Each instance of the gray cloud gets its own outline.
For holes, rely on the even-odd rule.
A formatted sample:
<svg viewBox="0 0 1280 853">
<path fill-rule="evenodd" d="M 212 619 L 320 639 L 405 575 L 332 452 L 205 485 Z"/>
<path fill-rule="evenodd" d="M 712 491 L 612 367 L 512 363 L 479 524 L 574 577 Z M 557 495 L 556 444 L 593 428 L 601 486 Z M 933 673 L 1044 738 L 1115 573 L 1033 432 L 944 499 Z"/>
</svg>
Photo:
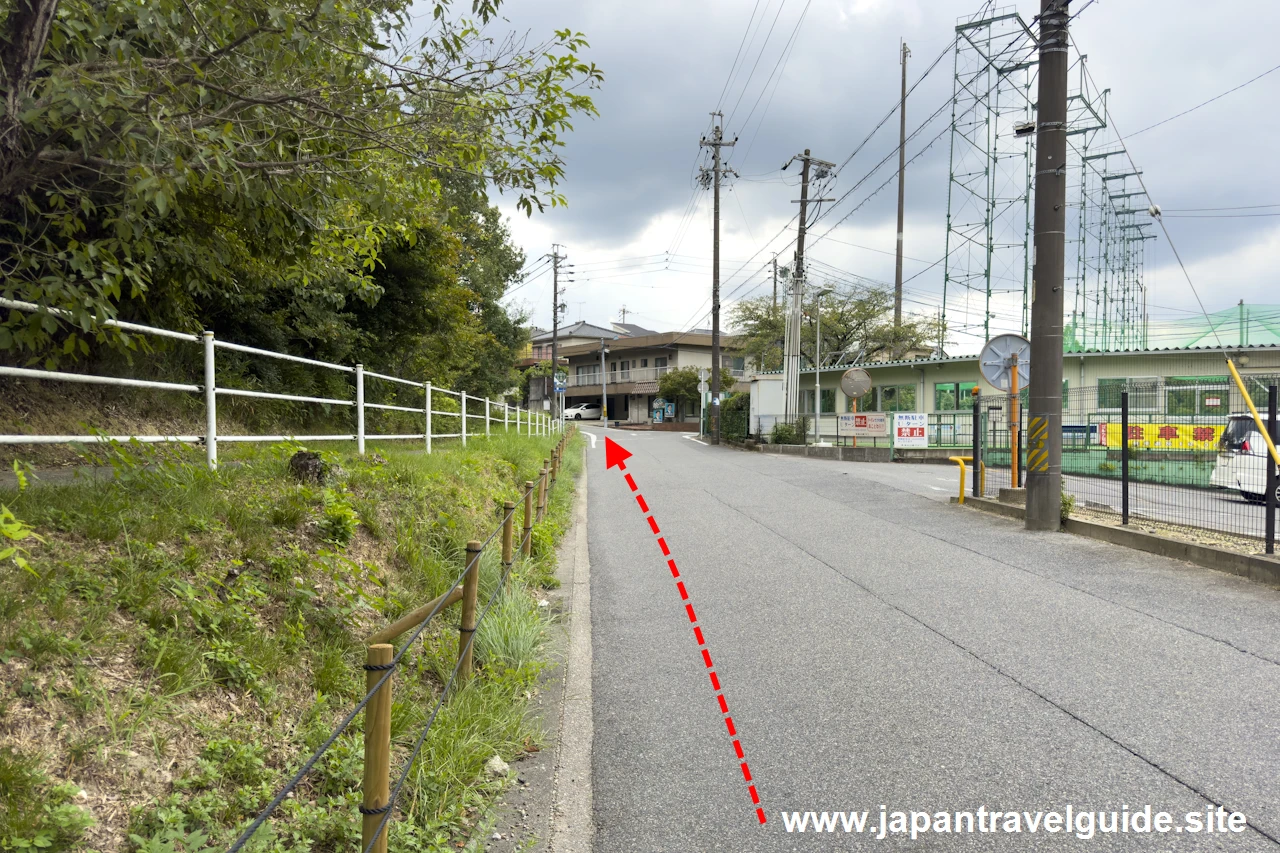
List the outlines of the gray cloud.
<svg viewBox="0 0 1280 853">
<path fill-rule="evenodd" d="M 584 31 L 593 43 L 589 55 L 608 75 L 596 99 L 601 117 L 580 121 L 565 150 L 569 206 L 533 223 L 513 222 L 517 235 L 541 240 L 546 234 L 578 251 L 576 260 L 602 267 L 610 258 L 665 251 L 694 190 L 689 180 L 699 145 L 755 3 L 747 0 L 692 3 L 551 0 L 536 3 L 514 0 L 504 9 L 514 28 L 543 32 L 562 26 Z M 749 123 L 744 121 L 805 3 L 787 0 L 768 46 L 736 112 L 740 76 L 725 99 L 726 131 L 741 138 L 730 160 L 745 177 L 723 199 L 727 249 L 742 259 L 763 245 L 795 211 L 796 190 L 776 174 L 783 161 L 806 146 L 825 159 L 842 162 L 897 97 L 899 36 L 913 46 L 912 79 L 950 42 L 956 18 L 982 5 L 975 0 L 813 0 L 775 93 L 765 92 Z M 1211 14 L 1193 0 L 1119 3 L 1097 0 L 1073 24 L 1073 36 L 1099 85 L 1111 88 L 1110 108 L 1121 131 L 1131 133 L 1236 85 L 1274 64 L 1273 34 L 1280 25 L 1280 4 L 1248 0 L 1217 5 Z M 1271 155 L 1280 125 L 1279 72 L 1205 108 L 1133 139 L 1130 146 L 1153 195 L 1167 210 L 1280 203 L 1280 185 Z M 1236 302 L 1273 299 L 1280 217 L 1171 219 L 1166 221 L 1211 310 Z M 630 308 L 676 323 L 695 310 L 710 277 L 658 273 L 576 287 L 588 319 L 604 321 L 624 298 Z M 947 193 L 947 139 L 943 137 L 908 170 L 907 255 L 934 260 L 942 251 Z M 852 243 L 861 234 L 883 249 L 892 250 L 895 187 L 891 184 L 831 236 Z M 1148 258 L 1153 305 L 1186 308 L 1193 300 L 1162 239 Z M 827 242 L 814 247 L 812 257 L 880 279 L 892 278 L 892 258 Z M 946 57 L 912 97 L 908 107 L 909 128 L 950 98 L 952 62 Z M 896 145 L 896 116 L 842 173 L 832 189 L 839 196 Z M 709 259 L 707 201 L 679 247 L 682 254 Z M 941 292 L 940 266 L 911 284 L 924 294 Z M 850 197 L 859 200 L 893 173 L 887 166 Z M 943 128 L 945 117 L 924 132 L 909 153 Z M 546 314 L 541 293 L 532 293 L 535 320 Z M 1030 20 L 1039 5 L 1023 0 L 1018 9 Z M 760 0 L 771 21 L 778 2 Z M 845 203 L 826 223 L 841 217 L 853 205 Z M 751 265 L 758 276 L 768 252 Z M 543 245 L 530 244 L 530 255 L 547 251 Z"/>
</svg>

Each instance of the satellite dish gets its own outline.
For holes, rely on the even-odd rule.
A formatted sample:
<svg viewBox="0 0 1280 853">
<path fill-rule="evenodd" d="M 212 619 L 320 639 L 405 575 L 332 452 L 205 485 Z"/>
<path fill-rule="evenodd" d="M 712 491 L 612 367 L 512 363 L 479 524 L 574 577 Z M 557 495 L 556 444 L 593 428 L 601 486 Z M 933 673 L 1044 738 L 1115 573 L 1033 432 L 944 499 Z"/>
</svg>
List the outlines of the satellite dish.
<svg viewBox="0 0 1280 853">
<path fill-rule="evenodd" d="M 979 359 L 979 365 L 982 376 L 993 386 L 999 390 L 1007 392 L 1011 390 L 1011 368 L 1017 359 L 1019 389 L 1025 388 L 1029 383 L 1031 373 L 1030 342 L 1020 335 L 1011 333 L 999 335 L 989 340 L 982 350 Z"/>
<path fill-rule="evenodd" d="M 847 397 L 855 399 L 862 397 L 871 388 L 871 378 L 865 370 L 860 368 L 851 368 L 844 373 L 841 378 L 841 389 Z"/>
</svg>

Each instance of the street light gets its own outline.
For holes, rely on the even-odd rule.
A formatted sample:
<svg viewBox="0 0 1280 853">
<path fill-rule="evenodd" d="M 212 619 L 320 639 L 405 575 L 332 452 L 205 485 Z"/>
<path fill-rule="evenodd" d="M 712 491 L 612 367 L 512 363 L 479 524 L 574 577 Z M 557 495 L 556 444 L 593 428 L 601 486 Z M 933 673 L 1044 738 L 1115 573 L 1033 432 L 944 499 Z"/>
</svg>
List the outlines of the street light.
<svg viewBox="0 0 1280 853">
<path fill-rule="evenodd" d="M 821 445 L 820 436 L 821 392 L 820 380 L 821 366 L 820 304 L 821 298 L 834 292 L 830 287 L 819 291 L 815 295 L 815 323 L 816 327 L 815 338 L 815 411 L 814 425 L 815 445 Z"/>
</svg>

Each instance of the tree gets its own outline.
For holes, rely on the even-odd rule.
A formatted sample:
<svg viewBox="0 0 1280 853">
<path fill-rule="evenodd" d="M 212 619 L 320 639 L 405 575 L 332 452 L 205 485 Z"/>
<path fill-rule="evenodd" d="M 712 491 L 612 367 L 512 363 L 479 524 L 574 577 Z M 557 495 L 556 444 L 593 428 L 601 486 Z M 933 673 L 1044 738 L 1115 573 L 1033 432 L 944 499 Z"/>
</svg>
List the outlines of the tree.
<svg viewBox="0 0 1280 853">
<path fill-rule="evenodd" d="M 887 288 L 838 288 L 816 300 L 810 297 L 803 304 L 800 350 L 802 356 L 812 364 L 816 353 L 817 328 L 819 315 L 822 335 L 821 349 L 824 359 L 837 353 L 859 353 L 864 361 L 889 353 L 899 354 L 935 344 L 938 338 L 937 322 L 931 318 L 904 316 L 902 326 L 895 329 L 892 319 L 893 295 Z M 785 331 L 785 314 L 781 308 L 774 310 L 770 296 L 737 302 L 731 310 L 732 321 L 738 330 L 740 347 L 757 359 L 763 370 L 778 370 L 782 368 Z"/>
<path fill-rule="evenodd" d="M 689 366 L 670 369 L 659 377 L 659 392 L 664 398 L 675 402 L 678 415 L 683 411 L 682 401 L 689 399 L 698 399 L 698 390 L 699 378 L 697 368 Z"/>
<path fill-rule="evenodd" d="M 167 313 L 198 329 L 200 301 L 287 299 L 296 294 L 314 305 L 377 298 L 374 276 L 386 248 L 412 243 L 442 213 L 442 180 L 458 171 L 479 177 L 490 187 L 516 193 L 525 212 L 563 203 L 555 188 L 564 172 L 558 150 L 575 114 L 593 114 L 594 106 L 583 90 L 601 82 L 601 71 L 577 57 L 587 44 L 582 34 L 563 29 L 542 43 L 489 35 L 501 0 L 474 0 L 474 20 L 453 16 L 451 0 L 434 0 L 428 33 L 410 37 L 415 7 L 405 0 L 7 0 L 0 26 L 0 68 L 4 97 L 0 128 L 0 293 L 72 315 L 12 313 L 0 328 L 0 350 L 88 352 L 88 339 L 129 346 L 129 337 L 100 324 L 121 310 L 146 317 Z"/>
<path fill-rule="evenodd" d="M 783 365 L 785 333 L 785 311 L 774 306 L 771 297 L 742 300 L 734 304 L 730 311 L 731 324 L 736 330 L 737 346 L 745 355 L 753 360 L 760 370 L 770 371 L 781 369 Z"/>
</svg>

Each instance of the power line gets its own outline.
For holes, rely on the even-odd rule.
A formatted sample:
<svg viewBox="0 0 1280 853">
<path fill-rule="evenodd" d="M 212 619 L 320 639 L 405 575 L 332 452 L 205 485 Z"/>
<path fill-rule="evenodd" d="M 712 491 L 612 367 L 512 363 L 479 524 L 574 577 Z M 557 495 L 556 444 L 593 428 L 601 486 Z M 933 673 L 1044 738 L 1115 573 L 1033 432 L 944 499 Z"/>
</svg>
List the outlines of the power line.
<svg viewBox="0 0 1280 853">
<path fill-rule="evenodd" d="M 765 92 L 769 90 L 770 83 L 776 81 L 773 91 L 775 95 L 781 80 L 781 76 L 789 59 L 800 29 L 813 0 L 807 0 L 806 4 L 797 20 L 796 24 L 777 61 L 742 125 L 744 128 L 748 126 Z M 757 134 L 763 122 L 773 98 L 771 94 L 757 127 Z M 750 142 L 754 143 L 754 134 Z M 742 159 L 745 163 L 746 153 Z"/>
<path fill-rule="evenodd" d="M 755 18 L 761 0 L 757 0 L 753 8 L 728 75 L 717 102 L 717 109 L 723 106 L 723 101 L 738 66 L 738 59 L 740 58 L 748 36 L 750 34 Z"/>
<path fill-rule="evenodd" d="M 781 0 L 774 18 L 757 54 L 756 59 L 748 76 L 729 115 L 729 119 L 727 123 L 731 123 L 738 107 L 749 86 L 760 61 L 763 57 L 765 50 L 775 28 L 782 10 L 786 4 L 786 0 Z"/>
<path fill-rule="evenodd" d="M 1142 129 L 1130 135 L 1129 139 L 1186 115 L 1239 90 L 1280 69 L 1280 65 L 1277 65 L 1247 81 L 1232 88 L 1177 114 Z"/>
</svg>

